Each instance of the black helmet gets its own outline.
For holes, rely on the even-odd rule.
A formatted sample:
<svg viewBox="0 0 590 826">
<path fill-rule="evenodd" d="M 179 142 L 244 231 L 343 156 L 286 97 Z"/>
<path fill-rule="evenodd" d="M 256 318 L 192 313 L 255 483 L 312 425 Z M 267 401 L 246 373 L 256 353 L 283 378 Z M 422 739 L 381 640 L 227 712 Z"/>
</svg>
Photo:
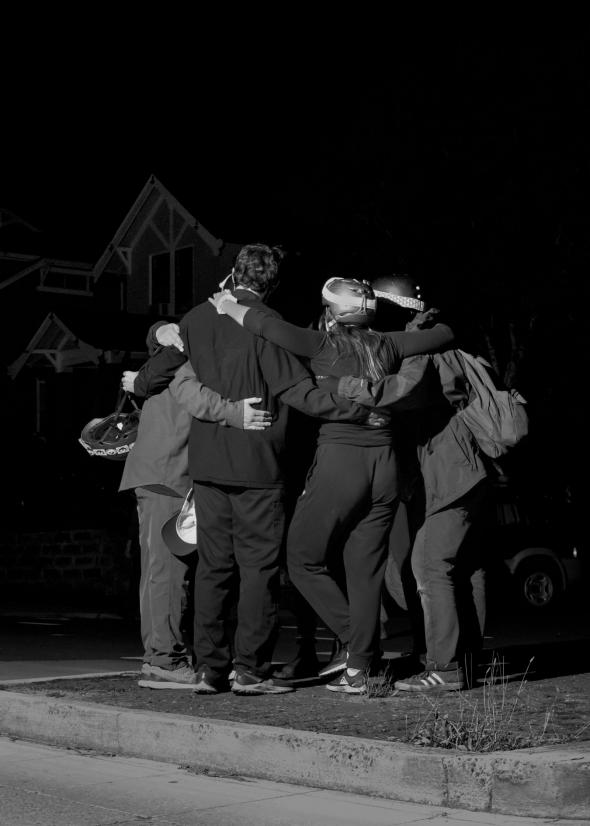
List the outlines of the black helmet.
<svg viewBox="0 0 590 826">
<path fill-rule="evenodd" d="M 425 308 L 425 302 L 421 299 L 420 286 L 409 275 L 393 275 L 376 278 L 372 283 L 373 290 L 376 297 L 396 304 L 407 309 L 419 312 L 423 312 Z"/>
<path fill-rule="evenodd" d="M 372 288 L 368 281 L 362 281 L 352 278 L 333 277 L 327 280 L 322 289 L 322 296 L 323 304 L 329 307 L 336 322 L 361 326 L 367 326 L 375 316 L 376 308 L 376 300 Z"/>
<path fill-rule="evenodd" d="M 120 412 L 129 394 L 125 393 L 113 414 L 103 418 L 94 418 L 83 428 L 78 441 L 90 455 L 115 460 L 125 460 L 136 440 L 141 412 L 133 400 L 131 400 L 134 409 L 128 413 Z"/>
</svg>

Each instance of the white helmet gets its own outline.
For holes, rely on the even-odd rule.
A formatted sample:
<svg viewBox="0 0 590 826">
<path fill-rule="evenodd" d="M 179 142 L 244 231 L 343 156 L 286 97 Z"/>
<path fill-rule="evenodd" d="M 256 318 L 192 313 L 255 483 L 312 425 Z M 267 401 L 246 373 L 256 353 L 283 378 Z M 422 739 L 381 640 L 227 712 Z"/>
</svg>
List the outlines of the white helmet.
<svg viewBox="0 0 590 826">
<path fill-rule="evenodd" d="M 333 277 L 327 280 L 322 289 L 323 304 L 329 307 L 336 322 L 360 326 L 368 326 L 375 316 L 377 302 L 369 281 L 362 281 L 352 278 Z"/>
<path fill-rule="evenodd" d="M 409 275 L 393 275 L 376 278 L 372 283 L 373 290 L 376 297 L 396 304 L 407 309 L 423 312 L 425 308 L 425 302 L 421 299 L 420 286 Z"/>
</svg>

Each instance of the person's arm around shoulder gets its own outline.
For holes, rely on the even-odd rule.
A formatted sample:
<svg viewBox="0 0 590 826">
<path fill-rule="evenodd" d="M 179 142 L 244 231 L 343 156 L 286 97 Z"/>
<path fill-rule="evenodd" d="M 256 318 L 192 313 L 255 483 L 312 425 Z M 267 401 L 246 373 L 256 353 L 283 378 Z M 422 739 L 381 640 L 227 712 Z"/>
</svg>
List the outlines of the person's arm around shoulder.
<svg viewBox="0 0 590 826">
<path fill-rule="evenodd" d="M 218 393 L 200 382 L 189 362 L 179 368 L 169 388 L 174 399 L 191 415 L 199 420 L 213 422 L 223 426 L 227 426 L 247 430 L 264 430 L 271 425 L 271 417 L 270 412 L 256 409 L 253 405 L 262 402 L 260 398 L 252 397 L 237 401 L 232 401 L 224 398 Z"/>
<path fill-rule="evenodd" d="M 149 355 L 154 355 L 160 346 L 173 346 L 183 353 L 184 347 L 179 330 L 179 325 L 174 322 L 167 322 L 162 320 L 154 323 L 149 329 L 146 339 L 146 343 Z"/>
<path fill-rule="evenodd" d="M 186 362 L 186 356 L 174 347 L 160 347 L 158 351 L 145 362 L 135 376 L 133 383 L 134 388 L 131 392 L 140 397 L 146 398 L 155 395 L 168 387 L 179 366 Z M 126 371 L 123 375 L 122 385 L 125 390 L 125 375 L 130 371 Z"/>
<path fill-rule="evenodd" d="M 300 327 L 284 320 L 272 312 L 263 312 L 255 308 L 249 308 L 239 304 L 230 293 L 217 293 L 209 299 L 219 314 L 226 315 L 254 334 L 299 356 L 309 358 L 313 358 L 321 348 L 324 338 L 324 334 L 316 330 Z"/>
<path fill-rule="evenodd" d="M 393 341 L 400 358 L 407 358 L 414 355 L 427 354 L 443 350 L 451 346 L 455 340 L 455 335 L 451 327 L 443 323 L 438 323 L 433 326 L 425 329 L 418 329 L 408 332 L 397 331 L 383 334 Z"/>
</svg>

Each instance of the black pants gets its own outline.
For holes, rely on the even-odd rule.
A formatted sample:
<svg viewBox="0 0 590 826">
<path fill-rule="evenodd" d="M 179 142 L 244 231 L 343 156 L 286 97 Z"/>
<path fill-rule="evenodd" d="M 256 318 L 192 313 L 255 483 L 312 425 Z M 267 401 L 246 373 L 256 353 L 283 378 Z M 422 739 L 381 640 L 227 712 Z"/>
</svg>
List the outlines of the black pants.
<svg viewBox="0 0 590 826">
<path fill-rule="evenodd" d="M 235 593 L 235 577 L 239 575 L 239 590 L 234 665 L 264 677 L 269 671 L 278 628 L 279 559 L 285 524 L 284 496 L 281 489 L 257 489 L 207 484 L 194 482 L 199 560 L 195 584 L 195 650 L 198 667 L 207 666 L 217 675 L 227 674 L 231 667 L 231 647 L 227 632 L 227 623 Z"/>
<path fill-rule="evenodd" d="M 387 551 L 387 540 L 397 501 L 397 469 L 395 457 L 391 447 L 366 447 L 337 444 L 321 444 L 318 449 L 303 492 L 298 501 L 287 538 L 287 561 L 291 580 L 326 624 L 349 648 L 349 666 L 359 668 L 366 668 L 377 654 L 380 601 Z M 335 552 L 342 555 L 346 580 L 346 595 L 335 578 L 328 561 Z"/>
</svg>

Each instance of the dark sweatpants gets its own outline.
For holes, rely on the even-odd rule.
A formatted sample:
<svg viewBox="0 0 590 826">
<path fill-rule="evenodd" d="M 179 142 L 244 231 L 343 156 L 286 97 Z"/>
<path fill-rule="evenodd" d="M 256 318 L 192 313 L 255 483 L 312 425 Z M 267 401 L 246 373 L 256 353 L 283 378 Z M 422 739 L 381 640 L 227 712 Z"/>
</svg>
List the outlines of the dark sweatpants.
<svg viewBox="0 0 590 826">
<path fill-rule="evenodd" d="M 235 642 L 235 666 L 265 677 L 269 670 L 278 627 L 279 556 L 285 528 L 284 498 L 282 489 L 267 489 L 224 486 L 194 482 L 197 523 L 199 560 L 195 584 L 195 639 L 194 644 L 198 667 L 207 666 L 217 675 L 227 675 L 231 667 L 231 648 L 227 633 L 227 623 L 235 593 L 235 574 L 240 579 Z"/>
<path fill-rule="evenodd" d="M 329 443 L 319 445 L 302 494 L 297 503 L 287 538 L 287 562 L 291 580 L 326 624 L 349 648 L 349 667 L 367 668 L 376 653 L 381 593 L 387 552 L 387 540 L 397 501 L 397 474 L 396 461 L 391 446 L 371 447 Z M 347 596 L 337 583 L 329 567 L 330 556 L 342 553 L 346 579 Z"/>
</svg>

